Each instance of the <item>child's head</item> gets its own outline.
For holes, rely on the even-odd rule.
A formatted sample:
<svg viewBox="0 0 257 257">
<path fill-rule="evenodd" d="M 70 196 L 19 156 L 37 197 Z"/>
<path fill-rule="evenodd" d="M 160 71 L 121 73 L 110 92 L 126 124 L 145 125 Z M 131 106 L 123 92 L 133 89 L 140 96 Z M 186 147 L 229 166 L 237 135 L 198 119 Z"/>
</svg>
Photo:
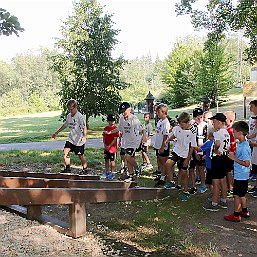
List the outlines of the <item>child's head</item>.
<svg viewBox="0 0 257 257">
<path fill-rule="evenodd" d="M 212 125 L 212 120 L 208 119 L 211 118 L 213 115 L 212 111 L 207 111 L 203 113 L 203 120 L 209 124 L 210 125 Z"/>
<path fill-rule="evenodd" d="M 248 124 L 244 121 L 239 121 L 235 122 L 232 126 L 233 130 L 233 132 L 235 138 L 240 140 L 240 139 L 245 137 L 248 133 L 249 132 L 249 128 Z"/>
<path fill-rule="evenodd" d="M 215 130 L 213 126 L 209 126 L 211 127 L 208 127 L 207 133 L 208 139 L 213 139 L 214 138 L 213 134 L 215 131 Z"/>
<path fill-rule="evenodd" d="M 157 106 L 156 111 L 156 112 L 159 118 L 161 119 L 165 119 L 167 117 L 168 111 L 168 106 L 166 104 L 162 103 L 161 103 Z"/>
<path fill-rule="evenodd" d="M 203 110 L 200 108 L 195 108 L 193 111 L 193 119 L 194 119 L 196 123 L 200 124 L 203 120 Z"/>
<path fill-rule="evenodd" d="M 225 112 L 226 120 L 226 125 L 228 126 L 232 126 L 236 119 L 236 113 L 233 111 L 227 111 Z"/>
<path fill-rule="evenodd" d="M 77 101 L 73 99 L 71 99 L 67 101 L 66 105 L 68 109 L 71 114 L 75 114 L 77 111 Z"/>
<path fill-rule="evenodd" d="M 213 125 L 215 129 L 216 130 L 220 130 L 218 129 L 224 128 L 226 120 L 226 116 L 222 113 L 216 113 L 215 115 L 210 118 L 209 119 L 213 121 Z"/>
<path fill-rule="evenodd" d="M 250 112 L 255 113 L 253 114 L 257 115 L 257 100 L 254 100 L 250 101 L 250 105 L 249 103 L 250 107 Z"/>
<path fill-rule="evenodd" d="M 127 102 L 123 102 L 119 107 L 119 114 L 122 114 L 124 118 L 128 118 L 129 116 L 130 114 L 131 116 L 131 107 L 129 103 Z"/>
<path fill-rule="evenodd" d="M 113 125 L 115 122 L 115 115 L 113 114 L 108 114 L 107 117 L 107 121 L 109 125 Z"/>
<path fill-rule="evenodd" d="M 149 123 L 150 121 L 150 113 L 144 113 L 144 119 L 145 123 Z"/>
<path fill-rule="evenodd" d="M 190 122 L 191 118 L 190 119 L 190 114 L 186 112 L 182 112 L 182 114 L 181 112 L 177 119 L 178 122 L 180 127 L 183 129 L 187 129 L 191 126 Z"/>
</svg>

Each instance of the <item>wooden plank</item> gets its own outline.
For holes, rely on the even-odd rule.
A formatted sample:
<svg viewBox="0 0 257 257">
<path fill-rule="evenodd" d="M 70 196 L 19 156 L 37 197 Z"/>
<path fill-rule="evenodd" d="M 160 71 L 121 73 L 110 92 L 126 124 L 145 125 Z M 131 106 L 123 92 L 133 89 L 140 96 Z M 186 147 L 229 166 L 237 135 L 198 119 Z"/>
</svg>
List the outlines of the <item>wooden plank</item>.
<svg viewBox="0 0 257 257">
<path fill-rule="evenodd" d="M 71 205 L 69 205 L 69 227 L 70 235 L 75 238 L 77 238 L 83 236 L 86 232 L 86 212 L 85 203 L 75 203 Z"/>
<path fill-rule="evenodd" d="M 168 196 L 173 196 L 177 195 L 177 190 L 171 189 L 146 188 L 116 189 L 83 189 L 67 188 L 63 189 L 55 188 L 32 188 L 28 189 L 20 188 L 0 188 L 0 205 L 9 205 L 13 204 L 26 205 L 32 205 L 55 204 L 72 204 L 76 202 L 81 203 L 89 203 L 112 202 L 119 201 L 142 200 L 146 200 L 162 198 Z"/>
<path fill-rule="evenodd" d="M 0 176 L 7 177 L 30 177 L 39 178 L 58 179 L 63 179 L 82 180 L 98 180 L 101 178 L 97 175 L 80 175 L 74 174 L 56 173 L 50 173 L 34 172 L 16 171 L 10 171 L 0 170 Z"/>
<path fill-rule="evenodd" d="M 123 181 L 113 181 L 91 180 L 81 180 L 59 179 L 50 179 L 38 178 L 10 177 L 0 177 L 0 187 L 11 188 L 131 188 L 136 186 L 136 182 L 131 182 L 127 183 Z"/>
</svg>

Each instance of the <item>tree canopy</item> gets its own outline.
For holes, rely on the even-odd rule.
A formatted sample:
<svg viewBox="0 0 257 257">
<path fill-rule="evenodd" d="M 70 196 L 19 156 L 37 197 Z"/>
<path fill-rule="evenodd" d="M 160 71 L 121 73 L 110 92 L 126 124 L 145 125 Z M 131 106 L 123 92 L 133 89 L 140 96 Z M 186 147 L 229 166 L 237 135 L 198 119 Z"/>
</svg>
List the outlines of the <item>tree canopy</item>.
<svg viewBox="0 0 257 257">
<path fill-rule="evenodd" d="M 192 21 L 193 26 L 197 29 L 208 29 L 208 34 L 209 40 L 214 41 L 212 40 L 218 41 L 224 37 L 224 32 L 231 30 L 234 31 L 242 30 L 245 37 L 249 39 L 249 46 L 245 51 L 247 60 L 251 63 L 257 62 L 257 0 L 242 0 L 238 1 L 228 0 L 209 0 L 205 10 L 199 10 L 194 8 L 194 3 L 199 0 L 180 0 L 180 2 L 176 4 L 176 11 L 178 15 L 190 14 Z"/>
<path fill-rule="evenodd" d="M 4 9 L 0 8 L 0 35 L 10 36 L 10 35 L 14 34 L 19 37 L 19 33 L 24 31 L 24 28 L 22 28 L 16 16 L 12 15 L 7 11 Z"/>
<path fill-rule="evenodd" d="M 54 62 L 53 68 L 59 73 L 62 86 L 60 94 L 62 104 L 64 107 L 68 99 L 73 98 L 78 101 L 80 110 L 86 117 L 86 121 L 88 126 L 88 120 L 90 116 L 105 115 L 111 112 L 116 112 L 121 99 L 119 94 L 119 90 L 125 87 L 126 83 L 120 78 L 120 72 L 125 61 L 122 56 L 116 59 L 113 58 L 111 54 L 115 46 L 118 42 L 116 37 L 120 31 L 113 28 L 114 24 L 112 20 L 112 15 L 103 13 L 103 9 L 96 0 L 81 0 L 78 2 L 74 2 L 74 13 L 66 21 L 62 27 L 61 32 L 63 38 L 57 40 L 57 46 L 61 53 L 52 57 Z"/>
</svg>

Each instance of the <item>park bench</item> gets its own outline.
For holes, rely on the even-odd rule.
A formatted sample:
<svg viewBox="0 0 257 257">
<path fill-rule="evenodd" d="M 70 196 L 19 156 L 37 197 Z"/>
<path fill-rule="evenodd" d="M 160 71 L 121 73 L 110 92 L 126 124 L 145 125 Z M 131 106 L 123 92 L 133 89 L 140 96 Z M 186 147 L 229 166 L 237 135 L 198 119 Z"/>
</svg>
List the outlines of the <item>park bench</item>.
<svg viewBox="0 0 257 257">
<path fill-rule="evenodd" d="M 88 175 L 83 176 L 77 175 L 77 177 L 70 175 L 71 179 L 66 177 L 67 174 L 60 174 L 54 178 L 49 178 L 48 174 L 44 177 L 42 172 L 40 177 L 32 177 L 33 174 L 29 172 L 24 173 L 12 171 L 8 176 L 6 171 L 0 171 L 0 206 L 11 211 L 13 211 L 28 219 L 36 220 L 44 224 L 50 225 L 58 231 L 74 238 L 78 238 L 86 234 L 86 205 L 89 203 L 102 203 L 122 201 L 143 200 L 158 199 L 177 194 L 176 190 L 153 188 L 137 187 L 135 182 L 131 182 L 127 183 L 122 181 L 105 181 L 94 179 Z M 68 205 L 69 211 L 69 224 L 47 215 L 42 214 L 42 205 Z"/>
</svg>

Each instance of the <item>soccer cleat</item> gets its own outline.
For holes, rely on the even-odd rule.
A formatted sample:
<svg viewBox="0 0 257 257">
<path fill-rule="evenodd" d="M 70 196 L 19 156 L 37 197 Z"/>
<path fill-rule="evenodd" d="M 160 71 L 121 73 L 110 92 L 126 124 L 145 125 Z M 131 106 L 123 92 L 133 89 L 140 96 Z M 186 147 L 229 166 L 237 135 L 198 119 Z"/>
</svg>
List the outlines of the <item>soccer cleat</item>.
<svg viewBox="0 0 257 257">
<path fill-rule="evenodd" d="M 190 194 L 196 194 L 197 192 L 197 188 L 196 187 L 192 187 L 189 191 Z"/>
<path fill-rule="evenodd" d="M 124 181 L 124 182 L 129 183 L 129 182 L 133 182 L 134 180 L 133 176 L 128 176 Z"/>
<path fill-rule="evenodd" d="M 227 192 L 227 196 L 228 198 L 232 198 L 233 196 L 233 190 L 228 190 Z"/>
<path fill-rule="evenodd" d="M 177 185 L 176 188 L 179 192 L 180 191 L 182 190 L 182 186 L 181 185 Z"/>
<path fill-rule="evenodd" d="M 199 187 L 198 192 L 201 193 L 205 193 L 207 190 L 206 186 L 203 185 Z"/>
<path fill-rule="evenodd" d="M 249 194 L 252 194 L 257 191 L 257 189 L 255 185 L 254 187 L 253 187 L 249 190 L 248 191 Z"/>
<path fill-rule="evenodd" d="M 99 177 L 103 179 L 109 178 L 108 177 L 109 174 L 107 172 L 103 172 L 103 174 Z"/>
<path fill-rule="evenodd" d="M 71 169 L 69 169 L 65 168 L 62 172 L 61 170 L 61 173 L 66 174 L 70 174 L 71 173 Z"/>
<path fill-rule="evenodd" d="M 107 175 L 107 179 L 112 180 L 113 180 L 115 176 L 114 175 L 113 173 L 110 173 Z"/>
<path fill-rule="evenodd" d="M 219 206 L 217 205 L 214 206 L 212 203 L 212 202 L 209 201 L 202 207 L 206 210 L 211 211 L 216 212 L 214 211 L 219 211 Z"/>
<path fill-rule="evenodd" d="M 150 164 L 146 164 L 143 168 L 143 170 L 148 170 L 148 171 L 153 169 L 153 168 L 152 164 L 148 163 Z"/>
<path fill-rule="evenodd" d="M 241 217 L 245 218 L 249 218 L 250 216 L 249 210 L 248 212 L 242 212 L 242 211 L 239 213 Z"/>
<path fill-rule="evenodd" d="M 190 195 L 190 193 L 188 192 L 183 192 L 180 198 L 182 202 L 183 201 L 187 201 L 189 199 Z"/>
<path fill-rule="evenodd" d="M 240 216 L 236 216 L 233 214 L 229 214 L 231 215 L 224 216 L 224 219 L 228 221 L 239 222 L 241 221 L 241 216 L 239 215 Z"/>
<path fill-rule="evenodd" d="M 255 192 L 251 194 L 252 197 L 257 198 L 257 190 L 255 190 Z"/>
<path fill-rule="evenodd" d="M 226 202 L 220 201 L 218 205 L 219 205 L 219 207 L 223 209 L 227 209 L 228 207 L 228 203 Z"/>
<path fill-rule="evenodd" d="M 175 189 L 176 187 L 176 185 L 174 181 L 169 181 L 171 182 L 167 182 L 164 184 L 164 188 L 167 189 Z"/>
</svg>

